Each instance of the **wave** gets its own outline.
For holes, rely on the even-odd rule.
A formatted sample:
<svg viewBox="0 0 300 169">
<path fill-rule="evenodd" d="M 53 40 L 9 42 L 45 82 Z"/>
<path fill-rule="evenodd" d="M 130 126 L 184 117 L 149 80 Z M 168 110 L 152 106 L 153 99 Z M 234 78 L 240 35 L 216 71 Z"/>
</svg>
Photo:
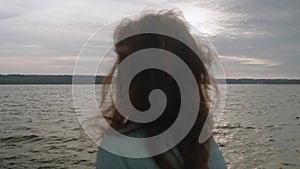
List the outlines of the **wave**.
<svg viewBox="0 0 300 169">
<path fill-rule="evenodd" d="M 20 135 L 12 136 L 8 137 L 0 138 L 0 142 L 11 143 L 16 143 L 28 141 L 33 142 L 40 141 L 44 139 L 44 138 L 37 135 L 32 134 L 30 135 Z"/>
</svg>

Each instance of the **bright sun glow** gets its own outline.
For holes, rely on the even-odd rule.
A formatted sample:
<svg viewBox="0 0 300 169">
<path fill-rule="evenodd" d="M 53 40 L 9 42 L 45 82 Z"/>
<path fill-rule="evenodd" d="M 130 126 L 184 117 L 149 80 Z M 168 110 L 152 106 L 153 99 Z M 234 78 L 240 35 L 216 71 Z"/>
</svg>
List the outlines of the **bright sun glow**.
<svg viewBox="0 0 300 169">
<path fill-rule="evenodd" d="M 209 36 L 213 36 L 219 33 L 221 27 L 217 20 L 219 15 L 216 11 L 213 11 L 209 9 L 195 6 L 193 6 L 189 4 L 185 4 L 181 6 L 180 7 L 180 8 L 183 12 L 185 17 L 187 20 L 189 22 L 194 26 L 203 34 Z"/>
</svg>

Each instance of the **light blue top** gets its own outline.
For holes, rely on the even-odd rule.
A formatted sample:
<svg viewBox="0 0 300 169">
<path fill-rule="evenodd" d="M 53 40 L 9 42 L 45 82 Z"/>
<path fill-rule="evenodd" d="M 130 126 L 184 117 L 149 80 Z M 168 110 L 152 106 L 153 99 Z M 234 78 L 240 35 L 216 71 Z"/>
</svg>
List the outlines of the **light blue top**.
<svg viewBox="0 0 300 169">
<path fill-rule="evenodd" d="M 160 169 L 156 164 L 153 159 L 152 157 L 144 158 L 129 158 L 116 155 L 109 152 L 105 150 L 100 147 L 98 152 L 96 164 L 96 168 L 99 169 Z M 209 168 L 212 169 L 227 169 L 226 164 L 224 160 L 224 158 L 216 143 L 214 139 L 210 139 L 212 140 L 210 147 Z M 180 161 L 177 161 L 181 158 L 177 158 L 170 154 L 170 155 L 166 154 L 170 159 L 170 161 L 173 161 L 174 167 L 179 166 Z M 176 150 L 178 149 L 174 148 L 170 151 L 175 151 L 174 154 L 179 154 Z"/>
</svg>

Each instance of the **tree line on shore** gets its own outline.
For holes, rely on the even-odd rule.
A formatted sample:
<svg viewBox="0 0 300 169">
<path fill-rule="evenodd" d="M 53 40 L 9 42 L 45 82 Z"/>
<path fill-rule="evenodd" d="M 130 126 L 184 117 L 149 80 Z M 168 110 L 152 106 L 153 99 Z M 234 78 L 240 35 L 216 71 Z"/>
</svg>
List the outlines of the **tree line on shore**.
<svg viewBox="0 0 300 169">
<path fill-rule="evenodd" d="M 103 82 L 104 76 L 98 76 L 78 75 L 73 76 L 71 75 L 0 75 L 0 84 L 100 84 Z"/>
<path fill-rule="evenodd" d="M 106 76 L 101 76 L 81 75 L 74 75 L 76 76 L 70 75 L 23 75 L 15 74 L 13 75 L 0 75 L 0 84 L 54 84 L 102 84 L 105 77 Z M 217 81 L 218 83 L 235 84 L 300 84 L 300 79 L 224 79 L 218 79 Z"/>
</svg>

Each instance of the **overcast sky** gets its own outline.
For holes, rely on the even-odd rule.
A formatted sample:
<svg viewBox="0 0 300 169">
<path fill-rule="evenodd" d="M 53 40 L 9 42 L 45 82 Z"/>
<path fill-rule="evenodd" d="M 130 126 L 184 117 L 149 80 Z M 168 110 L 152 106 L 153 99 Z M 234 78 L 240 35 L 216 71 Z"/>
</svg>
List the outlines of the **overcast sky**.
<svg viewBox="0 0 300 169">
<path fill-rule="evenodd" d="M 142 11 L 151 9 L 178 8 L 182 10 L 187 20 L 209 38 L 215 47 L 224 65 L 226 76 L 230 78 L 300 78 L 300 0 L 199 0 L 195 1 L 157 0 L 78 0 L 0 0 L 0 73 L 5 74 L 17 73 L 26 74 L 73 74 L 75 60 L 83 44 L 95 31 L 112 20 L 119 19 L 125 16 L 136 14 Z M 95 62 L 97 59 L 90 57 L 85 60 Z"/>
</svg>

